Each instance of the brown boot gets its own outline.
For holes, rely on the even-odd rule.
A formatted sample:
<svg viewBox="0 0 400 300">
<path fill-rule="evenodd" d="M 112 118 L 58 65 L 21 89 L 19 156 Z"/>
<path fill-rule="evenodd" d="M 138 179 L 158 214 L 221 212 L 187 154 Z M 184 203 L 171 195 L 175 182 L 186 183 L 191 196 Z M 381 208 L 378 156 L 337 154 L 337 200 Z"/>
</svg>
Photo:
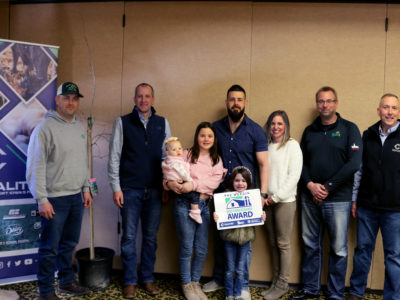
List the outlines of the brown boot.
<svg viewBox="0 0 400 300">
<path fill-rule="evenodd" d="M 131 299 L 135 297 L 136 295 L 136 285 L 125 285 L 123 289 L 123 297 L 129 299 Z"/>
<path fill-rule="evenodd" d="M 269 288 L 261 292 L 261 296 L 263 296 L 265 298 L 273 289 L 275 284 L 278 279 L 278 277 L 276 274 L 273 278 L 273 279 L 270 286 L 269 287 Z"/>
<path fill-rule="evenodd" d="M 264 299 L 269 300 L 276 300 L 287 293 L 289 288 L 288 289 L 288 284 L 286 281 L 279 279 L 278 279 L 270 291 L 264 297 Z"/>
<path fill-rule="evenodd" d="M 144 288 L 147 294 L 152 295 L 152 296 L 156 295 L 160 293 L 160 288 L 159 290 L 157 286 L 156 286 L 154 282 L 146 282 L 148 283 L 144 283 Z"/>
<path fill-rule="evenodd" d="M 184 295 L 187 300 L 197 300 L 199 299 L 196 293 L 193 285 L 191 281 L 190 283 L 183 285 L 182 286 L 182 290 Z"/>
<path fill-rule="evenodd" d="M 59 292 L 63 293 L 67 293 L 71 294 L 75 296 L 79 296 L 87 294 L 90 292 L 90 289 L 86 287 L 80 285 L 76 282 L 74 282 L 67 284 L 63 285 L 59 285 Z"/>
</svg>

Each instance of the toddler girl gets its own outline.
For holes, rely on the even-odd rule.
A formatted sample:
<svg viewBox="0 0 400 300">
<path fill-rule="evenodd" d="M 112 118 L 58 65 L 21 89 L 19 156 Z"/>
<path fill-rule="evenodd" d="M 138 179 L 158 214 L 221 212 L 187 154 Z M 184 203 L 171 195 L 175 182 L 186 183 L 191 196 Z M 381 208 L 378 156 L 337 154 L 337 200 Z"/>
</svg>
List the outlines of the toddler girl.
<svg viewBox="0 0 400 300">
<path fill-rule="evenodd" d="M 181 143 L 177 137 L 169 137 L 166 142 L 166 151 L 167 157 L 162 163 L 162 167 L 164 180 L 169 181 L 179 181 L 180 183 L 187 182 L 192 182 L 193 180 L 190 175 L 190 166 L 189 162 L 185 161 L 183 157 L 183 149 Z M 191 192 L 183 195 L 189 200 L 190 204 L 189 216 L 198 223 L 201 224 L 202 223 L 201 212 L 199 208 L 199 193 Z"/>
<path fill-rule="evenodd" d="M 225 272 L 225 278 L 226 300 L 240 299 L 243 285 L 245 265 L 247 261 L 246 257 L 249 251 L 250 246 L 250 242 L 255 240 L 255 227 L 253 226 L 222 230 L 218 231 L 223 241 L 224 239 L 224 246 L 226 259 Z M 228 190 L 242 192 L 251 187 L 252 181 L 252 175 L 249 169 L 243 166 L 234 168 L 228 182 Z M 218 218 L 218 214 L 214 211 L 214 219 L 217 223 Z M 262 217 L 263 221 L 265 221 L 265 212 L 263 212 Z M 236 272 L 236 278 L 233 277 Z"/>
</svg>

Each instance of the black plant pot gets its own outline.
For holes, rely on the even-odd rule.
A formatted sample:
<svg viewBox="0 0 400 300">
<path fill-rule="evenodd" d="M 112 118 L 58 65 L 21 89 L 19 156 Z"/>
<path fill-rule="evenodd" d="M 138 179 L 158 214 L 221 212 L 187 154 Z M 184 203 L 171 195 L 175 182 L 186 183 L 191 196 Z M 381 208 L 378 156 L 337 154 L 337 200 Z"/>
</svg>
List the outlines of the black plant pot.
<svg viewBox="0 0 400 300">
<path fill-rule="evenodd" d="M 110 285 L 112 267 L 114 252 L 112 249 L 100 247 L 95 247 L 95 259 L 90 261 L 90 249 L 86 248 L 78 250 L 75 255 L 77 263 L 78 269 L 79 281 L 80 285 L 87 287 L 92 290 L 97 290 L 105 288 Z"/>
</svg>

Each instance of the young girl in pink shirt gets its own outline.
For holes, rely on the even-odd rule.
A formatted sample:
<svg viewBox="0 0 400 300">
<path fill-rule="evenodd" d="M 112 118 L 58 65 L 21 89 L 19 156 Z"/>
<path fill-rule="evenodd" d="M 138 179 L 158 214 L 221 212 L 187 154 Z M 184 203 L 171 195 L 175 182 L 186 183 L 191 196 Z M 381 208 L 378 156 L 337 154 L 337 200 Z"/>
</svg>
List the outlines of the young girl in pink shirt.
<svg viewBox="0 0 400 300">
<path fill-rule="evenodd" d="M 193 146 L 183 154 L 184 159 L 190 163 L 190 176 L 194 180 L 182 183 L 178 181 L 164 181 L 164 188 L 174 191 L 174 217 L 179 244 L 179 264 L 183 295 L 189 300 L 208 299 L 202 290 L 199 282 L 206 257 L 208 246 L 208 234 L 210 218 L 209 207 L 209 203 L 214 191 L 223 180 L 226 171 L 223 167 L 222 160 L 218 154 L 216 133 L 214 128 L 210 122 L 203 122 L 198 125 L 195 133 Z M 202 223 L 200 224 L 191 219 L 187 213 L 190 208 L 190 203 L 183 194 L 188 193 L 193 191 L 199 193 L 199 208 L 201 211 Z"/>
</svg>

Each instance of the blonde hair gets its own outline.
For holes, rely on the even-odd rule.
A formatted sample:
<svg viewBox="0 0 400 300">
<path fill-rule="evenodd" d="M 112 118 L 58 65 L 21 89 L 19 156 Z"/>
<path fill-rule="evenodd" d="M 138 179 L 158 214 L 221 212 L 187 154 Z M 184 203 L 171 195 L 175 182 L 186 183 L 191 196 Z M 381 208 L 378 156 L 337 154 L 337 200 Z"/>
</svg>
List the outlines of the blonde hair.
<svg viewBox="0 0 400 300">
<path fill-rule="evenodd" d="M 165 146 L 167 150 L 169 146 L 174 142 L 180 142 L 179 138 L 177 137 L 169 137 L 165 142 Z"/>
</svg>

